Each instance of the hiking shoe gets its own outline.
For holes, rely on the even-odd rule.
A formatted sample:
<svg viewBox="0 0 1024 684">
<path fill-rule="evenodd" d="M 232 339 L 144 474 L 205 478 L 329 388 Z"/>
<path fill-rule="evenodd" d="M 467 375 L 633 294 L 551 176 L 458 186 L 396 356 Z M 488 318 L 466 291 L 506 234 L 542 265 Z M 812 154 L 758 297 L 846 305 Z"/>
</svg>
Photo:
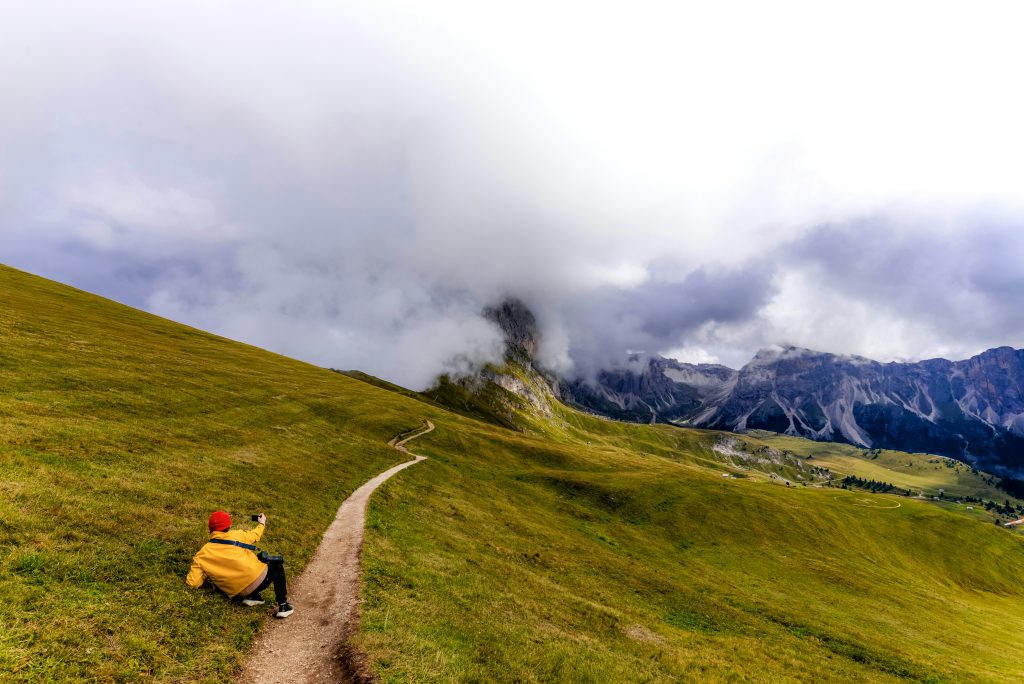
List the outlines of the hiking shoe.
<svg viewBox="0 0 1024 684">
<path fill-rule="evenodd" d="M 275 614 L 275 618 L 285 618 L 291 615 L 294 611 L 293 607 L 289 603 L 285 602 L 285 603 L 280 604 L 278 610 Z"/>
<path fill-rule="evenodd" d="M 265 602 L 259 594 L 253 594 L 249 596 L 242 599 L 241 602 L 243 604 L 250 607 L 254 606 L 263 605 Z"/>
</svg>

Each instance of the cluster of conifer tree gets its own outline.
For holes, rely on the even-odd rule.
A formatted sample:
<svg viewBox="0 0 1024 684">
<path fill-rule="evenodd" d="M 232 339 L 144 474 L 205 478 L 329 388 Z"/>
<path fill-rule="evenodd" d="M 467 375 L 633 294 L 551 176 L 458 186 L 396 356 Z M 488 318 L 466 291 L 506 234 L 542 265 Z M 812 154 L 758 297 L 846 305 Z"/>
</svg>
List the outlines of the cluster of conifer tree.
<svg viewBox="0 0 1024 684">
<path fill-rule="evenodd" d="M 899 488 L 892 484 L 887 482 L 863 479 L 852 475 L 846 477 L 841 481 L 840 486 L 845 489 L 855 488 L 868 490 L 874 493 L 892 493 L 905 496 L 913 495 L 910 490 Z"/>
<path fill-rule="evenodd" d="M 984 506 L 986 510 L 992 511 L 1002 516 L 1015 517 L 1024 516 L 1024 505 L 1015 505 L 1008 499 L 1001 504 L 988 500 L 984 501 Z"/>
</svg>

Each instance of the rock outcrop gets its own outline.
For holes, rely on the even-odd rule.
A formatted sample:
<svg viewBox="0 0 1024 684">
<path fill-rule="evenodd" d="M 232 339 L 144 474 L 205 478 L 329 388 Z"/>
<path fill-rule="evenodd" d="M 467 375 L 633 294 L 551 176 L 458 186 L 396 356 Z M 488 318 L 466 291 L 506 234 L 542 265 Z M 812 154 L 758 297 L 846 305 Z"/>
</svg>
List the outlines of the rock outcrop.
<svg viewBox="0 0 1024 684">
<path fill-rule="evenodd" d="M 560 385 L 554 374 L 546 373 L 535 360 L 539 349 L 540 335 L 536 319 L 527 306 L 517 299 L 512 298 L 484 309 L 483 315 L 499 327 L 505 339 L 504 359 L 502 364 L 488 364 L 469 377 L 456 377 L 442 376 L 434 387 L 424 392 L 426 396 L 459 412 L 513 429 L 522 430 L 538 422 L 553 419 L 553 407 L 557 400 L 552 390 Z"/>
</svg>

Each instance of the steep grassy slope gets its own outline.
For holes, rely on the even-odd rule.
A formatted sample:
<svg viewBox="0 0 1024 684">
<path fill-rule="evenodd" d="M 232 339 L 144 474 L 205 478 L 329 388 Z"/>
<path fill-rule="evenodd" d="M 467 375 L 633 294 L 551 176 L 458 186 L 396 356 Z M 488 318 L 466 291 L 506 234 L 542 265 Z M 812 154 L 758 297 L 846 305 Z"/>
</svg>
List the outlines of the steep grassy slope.
<svg viewBox="0 0 1024 684">
<path fill-rule="evenodd" d="M 384 444 L 391 435 L 421 423 L 427 405 L 337 374 L 191 329 L 0 266 L 0 679 L 7 681 L 124 681 L 150 677 L 165 681 L 225 681 L 267 611 L 234 607 L 209 591 L 190 592 L 182 583 L 192 554 L 206 538 L 205 521 L 210 511 L 221 506 L 246 525 L 249 513 L 265 510 L 270 518 L 264 546 L 286 555 L 293 575 L 305 564 L 340 502 L 360 483 L 403 458 Z"/>
<path fill-rule="evenodd" d="M 813 487 L 787 487 L 764 478 L 724 479 L 716 468 L 715 433 L 614 423 L 564 411 L 558 418 L 564 429 L 559 441 L 475 426 L 454 430 L 443 424 L 414 447 L 430 457 L 416 477 L 398 481 L 373 502 L 367 544 L 363 643 L 384 681 L 927 681 L 1016 681 L 1024 672 L 1015 636 L 1024 628 L 1024 550 L 1018 537 L 998 527 L 917 500 Z"/>
</svg>

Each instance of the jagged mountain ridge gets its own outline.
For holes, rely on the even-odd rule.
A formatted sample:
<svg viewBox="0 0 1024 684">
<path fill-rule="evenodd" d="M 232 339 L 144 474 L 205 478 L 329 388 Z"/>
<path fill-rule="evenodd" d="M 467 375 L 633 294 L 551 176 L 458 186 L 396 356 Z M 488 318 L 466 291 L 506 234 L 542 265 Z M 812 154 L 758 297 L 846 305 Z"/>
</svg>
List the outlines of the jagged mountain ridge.
<svg viewBox="0 0 1024 684">
<path fill-rule="evenodd" d="M 1024 469 L 1024 351 L 1001 346 L 963 361 L 935 359 L 914 363 L 882 363 L 855 356 L 844 356 L 792 347 L 763 349 L 739 371 L 719 366 L 686 364 L 656 356 L 630 368 L 601 372 L 594 382 L 575 381 L 562 384 L 561 399 L 616 419 L 670 422 L 683 425 L 731 430 L 764 429 L 821 440 L 841 441 L 864 446 L 943 454 L 1012 471 Z"/>
</svg>

